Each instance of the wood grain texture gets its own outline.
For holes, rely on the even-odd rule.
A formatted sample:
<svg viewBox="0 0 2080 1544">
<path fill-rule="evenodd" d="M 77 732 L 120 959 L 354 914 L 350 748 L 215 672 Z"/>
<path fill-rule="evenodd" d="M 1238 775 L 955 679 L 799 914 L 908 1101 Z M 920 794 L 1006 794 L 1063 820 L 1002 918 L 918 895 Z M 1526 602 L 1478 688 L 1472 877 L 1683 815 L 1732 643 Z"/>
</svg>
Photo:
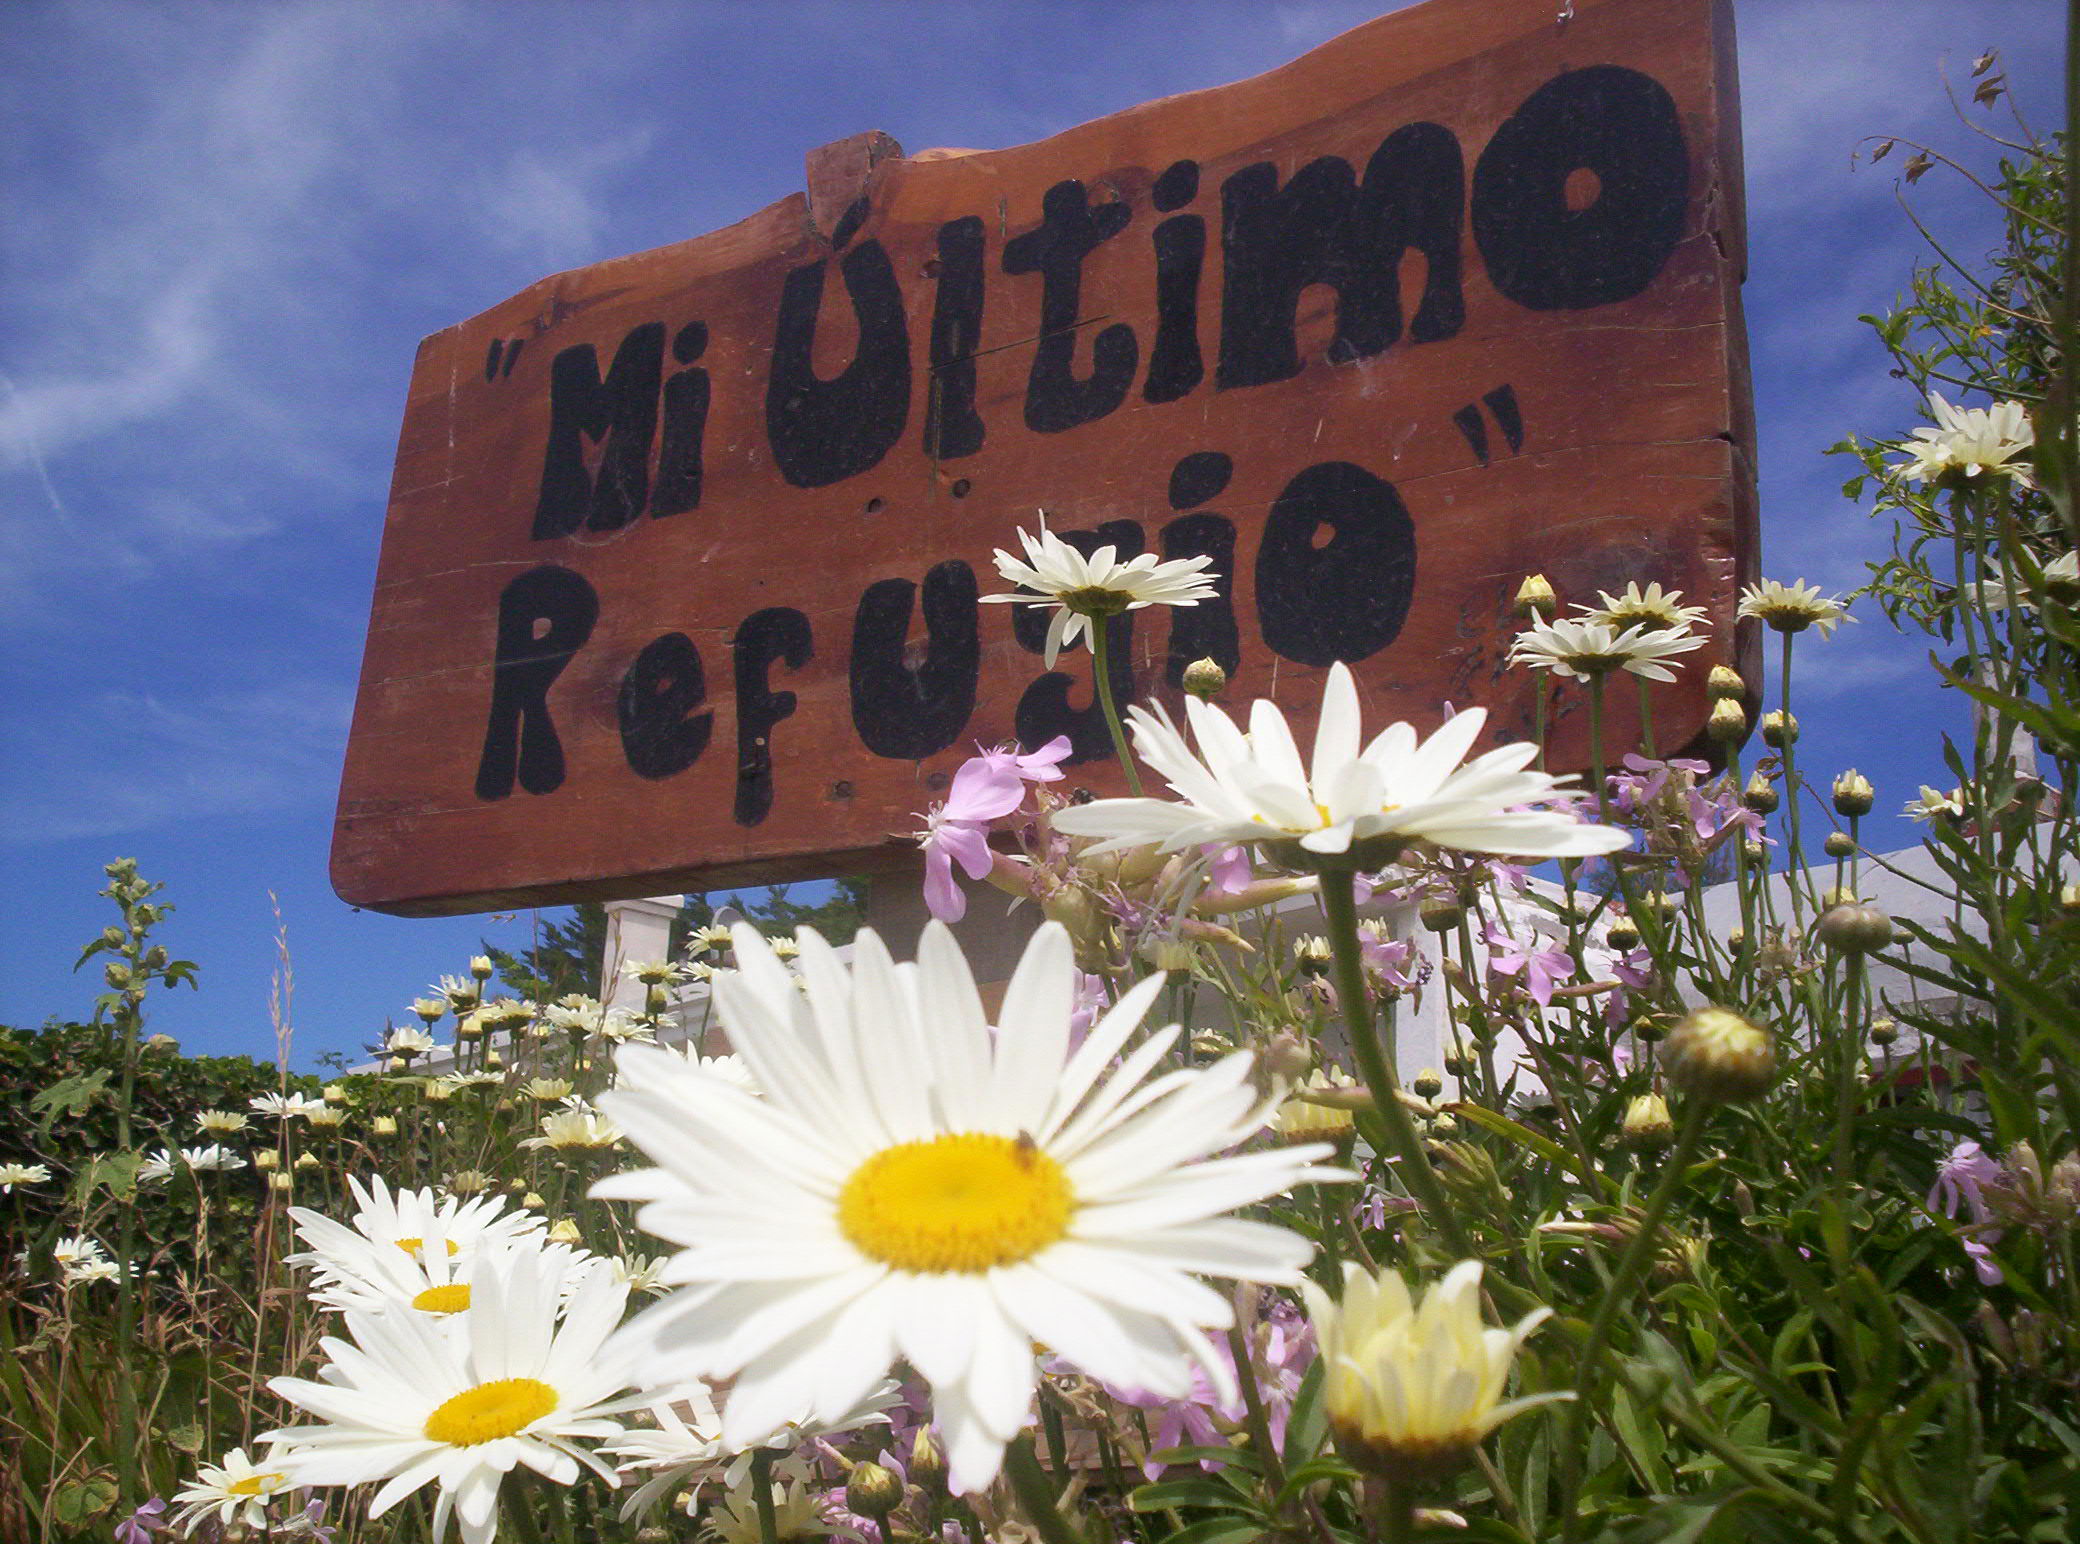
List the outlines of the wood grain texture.
<svg viewBox="0 0 2080 1544">
<path fill-rule="evenodd" d="M 1044 506 L 1054 528 L 1164 545 L 1231 539 L 1232 704 L 1272 695 L 1306 733 L 1328 657 L 1350 657 L 1371 723 L 1485 703 L 1499 740 L 1529 732 L 1531 681 L 1503 667 L 1519 577 L 1543 570 L 1567 602 L 1654 579 L 1710 609 L 1715 641 L 1655 701 L 1661 745 L 1680 746 L 1702 725 L 1704 668 L 1740 660 L 1732 611 L 1756 564 L 1753 434 L 1738 286 L 1745 266 L 1730 9 L 1716 0 L 1588 0 L 1562 28 L 1549 0 L 1437 0 L 1363 26 L 1285 67 L 1235 85 L 1147 104 L 1025 147 L 907 158 L 882 134 L 811 153 L 808 187 L 722 231 L 550 278 L 423 343 L 412 373 L 333 848 L 334 886 L 352 904 L 421 915 L 862 871 L 896 855 L 972 748 L 1076 721 L 1091 743 L 1089 653 L 1065 654 L 1054 686 L 1005 607 L 970 602 L 1001 588 L 989 558 Z M 1174 701 L 1172 637 L 1218 638 L 1218 611 L 1136 613 L 1127 655 L 1136 699 Z M 1563 692 L 1554 760 L 1580 766 L 1586 726 Z M 1124 792 L 1109 755 L 1073 766 L 1071 784 Z M 1627 690 L 1612 694 L 1623 738 L 1635 712 Z"/>
</svg>

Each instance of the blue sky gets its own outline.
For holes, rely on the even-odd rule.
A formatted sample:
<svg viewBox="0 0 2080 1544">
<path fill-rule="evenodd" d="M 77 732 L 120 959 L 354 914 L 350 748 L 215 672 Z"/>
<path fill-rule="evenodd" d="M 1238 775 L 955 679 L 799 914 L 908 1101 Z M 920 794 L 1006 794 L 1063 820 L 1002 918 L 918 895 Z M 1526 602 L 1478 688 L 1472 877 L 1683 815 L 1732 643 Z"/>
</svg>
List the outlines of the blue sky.
<svg viewBox="0 0 2080 1544">
<path fill-rule="evenodd" d="M 407 921 L 351 911 L 330 893 L 326 855 L 403 395 L 417 341 L 556 271 L 720 228 L 799 187 L 804 150 L 873 127 L 910 147 L 1015 145 L 1156 96 L 1218 84 L 1278 65 L 1387 7 L 1379 3 L 1005 3 L 619 3 L 615 0 L 359 0 L 346 4 L 12 3 L 0 37 L 0 160 L 13 217 L 0 234 L 0 1023 L 85 1014 L 96 983 L 69 966 L 105 919 L 100 864 L 135 855 L 178 907 L 164 940 L 203 965 L 201 990 L 163 1002 L 153 1023 L 194 1049 L 272 1056 L 273 891 L 289 934 L 297 1060 L 356 1045 L 483 938 L 524 945 L 529 916 Z M 1852 588 L 1885 534 L 1836 491 L 1850 468 L 1819 453 L 1844 432 L 1901 433 L 1914 408 L 1856 315 L 1888 304 L 1921 251 L 1894 198 L 1899 160 L 1851 168 L 1862 136 L 1898 133 L 1966 150 L 1938 71 L 1962 85 L 1979 50 L 2001 47 L 2017 98 L 2041 128 L 2055 121 L 2063 8 L 2043 0 L 1750 0 L 1738 7 L 1750 222 L 1748 309 L 1759 423 L 1765 573 Z M 1861 766 L 1890 809 L 1942 775 L 1934 733 L 1963 723 L 1961 708 L 1929 685 L 1925 654 L 1864 605 L 1865 621 L 1807 656 L 1798 691 L 1807 767 Z M 1965 252 L 1990 244 L 1986 212 L 1938 172 L 1915 189 L 1915 204 Z"/>
</svg>

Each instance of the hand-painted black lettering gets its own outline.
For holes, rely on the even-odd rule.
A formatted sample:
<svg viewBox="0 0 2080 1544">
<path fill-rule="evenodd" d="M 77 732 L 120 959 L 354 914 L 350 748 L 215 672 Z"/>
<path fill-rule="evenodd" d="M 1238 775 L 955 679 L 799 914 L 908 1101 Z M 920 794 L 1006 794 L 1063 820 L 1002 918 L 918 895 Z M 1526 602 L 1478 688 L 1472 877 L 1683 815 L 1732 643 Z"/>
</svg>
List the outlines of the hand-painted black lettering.
<svg viewBox="0 0 2080 1544">
<path fill-rule="evenodd" d="M 500 378 L 509 377 L 519 358 L 526 341 L 524 337 L 511 340 L 506 350 L 500 372 Z"/>
<path fill-rule="evenodd" d="M 663 421 L 660 435 L 657 484 L 650 503 L 653 519 L 697 508 L 701 500 L 703 472 L 703 438 L 710 402 L 709 372 L 700 368 L 686 368 L 666 378 L 663 390 Z M 673 338 L 672 353 L 680 363 L 690 365 L 705 350 L 708 334 L 706 324 L 696 321 L 684 325 Z"/>
<path fill-rule="evenodd" d="M 1184 510 L 1216 497 L 1226 489 L 1232 477 L 1234 461 L 1224 452 L 1202 451 L 1188 454 L 1177 461 L 1170 476 L 1167 500 L 1173 510 Z"/>
<path fill-rule="evenodd" d="M 780 660 L 792 669 L 800 669 L 811 657 L 812 633 L 808 618 L 799 609 L 777 607 L 762 609 L 743 620 L 732 643 L 738 742 L 737 777 L 733 814 L 738 825 L 755 826 L 770 813 L 774 792 L 770 738 L 775 725 L 795 712 L 797 698 L 793 692 L 773 692 L 768 685 L 770 666 Z"/>
<path fill-rule="evenodd" d="M 1124 229 L 1132 216 L 1129 207 L 1119 200 L 1089 207 L 1083 183 L 1070 178 L 1049 188 L 1043 198 L 1043 224 L 1005 244 L 1001 265 L 1007 274 L 1041 273 L 1043 281 L 1039 334 L 1029 375 L 1023 414 L 1028 427 L 1037 432 L 1058 432 L 1104 417 L 1118 407 L 1131 386 L 1138 361 L 1138 343 L 1131 327 L 1121 322 L 1104 328 L 1092 342 L 1092 374 L 1080 380 L 1074 373 L 1082 264 L 1092 250 Z"/>
<path fill-rule="evenodd" d="M 1472 403 L 1461 406 L 1452 413 L 1452 421 L 1462 434 L 1479 463 L 1484 466 L 1490 464 L 1490 456 L 1486 428 L 1478 407 Z"/>
<path fill-rule="evenodd" d="M 1506 383 L 1484 394 L 1481 399 L 1489 408 L 1496 420 L 1512 453 L 1520 451 L 1524 440 L 1524 428 L 1520 408 L 1512 387 Z"/>
<path fill-rule="evenodd" d="M 987 426 L 975 408 L 977 369 L 975 354 L 980 344 L 985 294 L 985 228 L 981 218 L 969 216 L 943 223 L 937 233 L 937 279 L 930 342 L 931 383 L 923 434 L 923 450 L 940 461 L 973 454 L 983 446 Z"/>
<path fill-rule="evenodd" d="M 693 765 L 711 741 L 713 711 L 692 712 L 706 701 L 703 663 L 698 648 L 684 633 L 670 632 L 654 639 L 641 650 L 625 675 L 618 696 L 618 718 L 625 759 L 632 770 L 645 779 L 658 780 L 674 775 Z"/>
<path fill-rule="evenodd" d="M 1315 666 L 1362 660 L 1392 642 L 1402 628 L 1413 593 L 1417 548 L 1412 521 L 1393 486 L 1349 462 L 1327 462 L 1305 468 L 1286 485 L 1267 517 L 1254 571 L 1259 630 L 1267 646 L 1285 658 Z M 1322 525 L 1333 530 L 1333 538 L 1318 548 L 1315 539 Z"/>
<path fill-rule="evenodd" d="M 829 238 L 833 251 L 843 251 L 864 222 L 870 210 L 870 200 L 862 195 L 853 201 L 841 215 Z"/>
<path fill-rule="evenodd" d="M 622 340 L 604 382 L 599 375 L 595 347 L 580 344 L 560 351 L 551 365 L 551 418 L 532 536 L 536 540 L 567 536 L 584 526 L 595 531 L 624 528 L 642 512 L 649 494 L 648 469 L 656 428 L 665 334 L 663 323 L 647 323 L 632 329 Z M 586 443 L 604 438 L 596 475 L 587 466 Z"/>
<path fill-rule="evenodd" d="M 1167 560 L 1206 555 L 1214 559 L 1208 570 L 1217 594 L 1190 607 L 1166 608 L 1170 626 L 1164 677 L 1172 687 L 1181 688 L 1185 667 L 1202 658 L 1213 658 L 1226 672 L 1234 673 L 1240 664 L 1239 636 L 1232 602 L 1236 530 L 1232 522 L 1217 513 L 1202 510 L 1168 522 L 1162 530 L 1163 553 Z"/>
<path fill-rule="evenodd" d="M 597 593 L 585 579 L 571 570 L 546 564 L 519 575 L 500 594 L 490 706 L 475 787 L 478 799 L 493 800 L 509 797 L 516 780 L 530 794 L 547 794 L 565 780 L 565 757 L 548 708 L 547 690 L 590 636 L 600 608 Z"/>
<path fill-rule="evenodd" d="M 1336 292 L 1336 328 L 1325 357 L 1335 364 L 1377 354 L 1401 336 L 1400 265 L 1412 246 L 1425 257 L 1424 292 L 1409 332 L 1414 343 L 1451 336 L 1464 323 L 1458 257 L 1464 167 L 1455 137 L 1438 125 L 1418 122 L 1394 131 L 1373 153 L 1361 187 L 1347 162 L 1328 156 L 1303 165 L 1281 189 L 1274 163 L 1257 163 L 1232 174 L 1222 185 L 1224 272 L 1217 389 L 1288 380 L 1302 369 L 1295 333 L 1299 299 L 1309 285 L 1326 285 Z"/>
<path fill-rule="evenodd" d="M 893 759 L 920 760 L 953 744 L 967 725 L 975 704 L 980 662 L 977 585 L 973 570 L 963 561 L 946 561 L 931 569 L 924 580 L 922 606 L 928 640 L 923 660 L 908 664 L 906 644 L 916 586 L 901 578 L 884 579 L 867 587 L 857 607 L 850 659 L 850 699 L 853 722 L 860 739 L 873 754 Z"/>
<path fill-rule="evenodd" d="M 815 375 L 812 354 L 828 260 L 797 267 L 787 277 L 778 314 L 766 406 L 767 431 L 777 468 L 793 487 L 824 487 L 875 466 L 900 438 L 907 422 L 911 376 L 908 328 L 902 297 L 886 251 L 878 240 L 868 240 L 846 252 L 839 266 L 857 320 L 858 344 L 853 359 L 838 376 L 826 382 Z"/>
<path fill-rule="evenodd" d="M 504 349 L 504 339 L 495 338 L 489 343 L 484 371 L 485 380 L 489 382 L 495 380 Z"/>
<path fill-rule="evenodd" d="M 1355 201 L 1356 245 L 1363 260 L 1375 266 L 1384 282 L 1377 299 L 1387 318 L 1381 326 L 1391 336 L 1399 333 L 1401 320 L 1399 267 L 1411 247 L 1425 258 L 1423 294 L 1407 327 L 1410 343 L 1420 344 L 1452 337 L 1464 327 L 1460 261 L 1465 185 L 1463 157 L 1456 136 L 1437 123 L 1417 122 L 1398 128 L 1384 140 L 1369 161 Z"/>
<path fill-rule="evenodd" d="M 1154 181 L 1151 192 L 1152 201 L 1156 210 L 1167 213 L 1184 207 L 1192 202 L 1198 195 L 1200 179 L 1199 164 L 1186 158 L 1172 163 Z"/>
<path fill-rule="evenodd" d="M 1152 235 L 1156 261 L 1156 298 L 1157 326 L 1143 388 L 1144 399 L 1156 403 L 1176 400 L 1190 393 L 1204 377 L 1204 365 L 1198 335 L 1198 300 L 1206 241 L 1206 221 L 1198 215 L 1177 215 L 1159 222 Z"/>
<path fill-rule="evenodd" d="M 1625 300 L 1645 289 L 1659 272 L 1682 235 L 1691 172 L 1680 117 L 1668 92 L 1648 75 L 1618 66 L 1600 65 L 1565 72 L 1537 90 L 1499 127 L 1478 160 L 1472 182 L 1472 230 L 1490 278 L 1499 292 L 1530 310 L 1579 309 Z M 1585 207 L 1571 210 L 1566 188 L 1571 174 L 1584 169 L 1595 175 L 1595 195 Z"/>
</svg>

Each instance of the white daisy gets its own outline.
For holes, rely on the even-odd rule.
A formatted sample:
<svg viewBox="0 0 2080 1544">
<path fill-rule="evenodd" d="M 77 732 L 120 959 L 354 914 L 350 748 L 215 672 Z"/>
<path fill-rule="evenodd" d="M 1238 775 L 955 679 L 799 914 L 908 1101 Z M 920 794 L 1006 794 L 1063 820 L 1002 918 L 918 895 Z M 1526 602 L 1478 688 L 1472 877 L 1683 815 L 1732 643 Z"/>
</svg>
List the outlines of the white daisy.
<svg viewBox="0 0 2080 1544">
<path fill-rule="evenodd" d="M 1595 607 L 1579 604 L 1575 607 L 1587 618 L 1619 628 L 1642 625 L 1658 629 L 1687 629 L 1704 621 L 1708 615 L 1707 607 L 1680 605 L 1683 592 L 1679 590 L 1664 591 L 1659 582 L 1651 582 L 1643 590 L 1637 581 L 1632 581 L 1617 595 L 1599 590 L 1600 605 Z"/>
<path fill-rule="evenodd" d="M 622 1133 L 611 1121 L 587 1110 L 562 1110 L 550 1114 L 542 1120 L 540 1134 L 523 1140 L 519 1145 L 531 1149 L 600 1149 L 615 1146 L 621 1141 Z"/>
<path fill-rule="evenodd" d="M 169 1149 L 161 1149 L 147 1157 L 139 1166 L 137 1178 L 140 1182 L 158 1182 L 166 1179 L 179 1169 L 197 1173 L 216 1171 L 229 1172 L 247 1168 L 247 1159 L 218 1143 L 204 1146 L 181 1149 L 177 1154 Z"/>
<path fill-rule="evenodd" d="M 1816 626 L 1822 637 L 1827 637 L 1841 622 L 1856 620 L 1849 616 L 1847 602 L 1840 598 L 1827 596 L 1816 586 L 1809 586 L 1801 579 L 1790 587 L 1774 580 L 1743 589 L 1738 611 L 1739 617 L 1759 619 L 1779 632 L 1793 633 Z"/>
<path fill-rule="evenodd" d="M 256 1096 L 248 1100 L 249 1108 L 258 1113 L 277 1117 L 285 1120 L 308 1115 L 313 1110 L 325 1108 L 322 1100 L 299 1093 L 289 1094 L 270 1093 Z"/>
<path fill-rule="evenodd" d="M 221 1465 L 201 1464 L 199 1476 L 172 1498 L 181 1508 L 172 1521 L 186 1535 L 192 1535 L 203 1521 L 212 1517 L 220 1530 L 236 1523 L 250 1530 L 262 1530 L 268 1526 L 268 1504 L 275 1495 L 291 1487 L 287 1471 L 276 1463 L 275 1454 L 265 1454 L 258 1463 L 248 1458 L 244 1448 L 234 1448 L 225 1454 Z"/>
<path fill-rule="evenodd" d="M 522 1212 L 505 1212 L 505 1199 L 492 1194 L 465 1200 L 427 1189 L 392 1191 L 379 1175 L 364 1183 L 357 1175 L 347 1181 L 356 1206 L 350 1227 L 364 1239 L 410 1253 L 419 1252 L 425 1237 L 439 1232 L 455 1255 L 476 1248 L 511 1243 L 542 1228 L 541 1220 Z"/>
<path fill-rule="evenodd" d="M 646 1201 L 638 1224 L 681 1247 L 666 1275 L 686 1287 L 632 1320 L 624 1339 L 646 1360 L 675 1376 L 736 1379 L 723 1416 L 723 1441 L 746 1447 L 803 1414 L 829 1421 L 854 1408 L 900 1356 L 930 1383 L 956 1486 L 974 1492 L 996 1477 L 1005 1444 L 1026 1424 L 1037 1375 L 1032 1344 L 1045 1343 L 1101 1381 L 1184 1398 L 1195 1358 L 1221 1383 L 1225 1365 L 1203 1332 L 1232 1324 L 1231 1303 L 1188 1272 L 1293 1284 L 1312 1247 L 1287 1230 L 1221 1215 L 1307 1181 L 1348 1176 L 1311 1166 L 1328 1147 L 1279 1149 L 1215 1158 L 1263 1126 L 1246 1053 L 1144 1082 L 1180 1033 L 1176 1025 L 1148 1037 L 1106 1076 L 1165 983 L 1159 975 L 1137 985 L 1068 1052 L 1077 974 L 1068 933 L 1049 922 L 1028 943 L 993 1032 L 958 942 L 936 921 L 924 930 L 917 965 L 897 967 L 873 931 L 859 932 L 850 971 L 813 931 L 800 931 L 801 986 L 752 928 L 734 934 L 740 970 L 717 991 L 723 1025 L 766 1092 L 758 1099 L 661 1051 L 629 1048 L 620 1053 L 621 1086 L 601 1103 L 660 1168 L 601 1180 L 594 1194 Z"/>
<path fill-rule="evenodd" d="M 1507 744 L 1460 765 L 1486 723 L 1484 709 L 1463 711 L 1423 741 L 1408 723 L 1391 724 L 1362 748 L 1356 683 L 1340 661 L 1329 670 L 1315 738 L 1311 777 L 1279 708 L 1265 699 L 1254 703 L 1247 737 L 1219 707 L 1189 697 L 1184 706 L 1199 753 L 1194 755 L 1162 707 L 1129 709 L 1137 754 L 1164 776 L 1182 803 L 1153 798 L 1107 799 L 1059 810 L 1049 817 L 1056 831 L 1108 839 L 1087 851 L 1087 857 L 1157 842 L 1167 852 L 1209 843 L 1293 841 L 1318 854 L 1345 854 L 1354 842 L 1389 836 L 1460 850 L 1523 856 L 1595 855 L 1628 845 L 1625 833 L 1577 822 L 1569 812 L 1525 807 L 1570 798 L 1561 779 L 1526 769 L 1538 752 L 1532 743 Z"/>
<path fill-rule="evenodd" d="M 1958 788 L 1946 793 L 1928 785 L 1921 785 L 1918 798 L 1906 802 L 1903 813 L 1912 819 L 1924 821 L 1939 817 L 1962 818 L 1965 812 L 1962 791 Z"/>
<path fill-rule="evenodd" d="M 1621 626 L 1593 616 L 1576 619 L 1534 620 L 1527 629 L 1516 636 L 1507 662 L 1547 670 L 1561 677 L 1587 680 L 1622 670 L 1651 680 L 1672 681 L 1676 676 L 1664 661 L 1702 646 L 1706 639 L 1681 627 L 1652 628 L 1640 623 Z"/>
<path fill-rule="evenodd" d="M 384 1043 L 384 1049 L 387 1053 L 407 1060 L 431 1053 L 436 1043 L 431 1035 L 424 1030 L 409 1024 L 391 1029 Z"/>
<path fill-rule="evenodd" d="M 75 1284 L 119 1280 L 121 1272 L 118 1262 L 111 1258 L 96 1257 L 65 1266 L 63 1280 L 68 1284 Z M 131 1274 L 136 1275 L 139 1267 L 133 1262 Z"/>
<path fill-rule="evenodd" d="M 836 1534 L 839 1528 L 815 1489 L 804 1478 L 774 1476 L 769 1486 L 776 1538 L 795 1542 Z M 710 1511 L 701 1536 L 709 1544 L 759 1544 L 764 1537 L 753 1483 L 748 1476 L 730 1489 L 728 1495 Z"/>
<path fill-rule="evenodd" d="M 717 1077 L 753 1094 L 759 1093 L 757 1081 L 741 1057 L 731 1054 L 712 1056 L 701 1055 L 689 1042 L 682 1046 L 669 1048 L 682 1056 L 689 1066 L 703 1075 Z"/>
<path fill-rule="evenodd" d="M 2022 402 L 2002 400 L 1989 409 L 1952 407 L 1940 394 L 1931 392 L 1931 403 L 1938 424 L 1913 429 L 1913 441 L 1902 446 L 1909 459 L 1893 465 L 1893 474 L 1906 480 L 1933 481 L 1954 470 L 1969 478 L 1989 470 L 2027 480 L 2027 469 L 2013 462 L 2033 445 L 2033 427 Z"/>
<path fill-rule="evenodd" d="M 250 1128 L 250 1119 L 245 1113 L 218 1109 L 206 1109 L 196 1116 L 196 1127 L 201 1134 L 213 1137 L 234 1135 Z"/>
<path fill-rule="evenodd" d="M 52 1247 L 52 1258 L 55 1264 L 68 1270 L 76 1266 L 107 1258 L 105 1248 L 91 1237 L 79 1235 L 61 1237 Z"/>
<path fill-rule="evenodd" d="M 605 1271 L 587 1274 L 557 1324 L 561 1279 L 536 1253 L 521 1249 L 480 1267 L 462 1337 L 451 1339 L 424 1316 L 391 1312 L 345 1316 L 351 1342 L 329 1337 L 320 1344 L 329 1361 L 317 1381 L 282 1376 L 270 1380 L 269 1389 L 325 1423 L 270 1431 L 261 1440 L 293 1445 L 280 1459 L 296 1485 L 352 1486 L 384 1481 L 369 1502 L 372 1519 L 433 1480 L 441 1486 L 433 1517 L 433 1537 L 444 1539 L 451 1513 L 459 1516 L 465 1544 L 486 1544 L 497 1532 L 499 1482 L 517 1465 L 526 1465 L 555 1484 L 570 1485 L 588 1465 L 614 1486 L 613 1472 L 573 1439 L 618 1437 L 616 1396 L 628 1387 L 624 1364 L 608 1344 L 625 1302 L 625 1293 Z"/>
<path fill-rule="evenodd" d="M 9 1193 L 15 1185 L 41 1184 L 52 1178 L 48 1167 L 41 1164 L 0 1163 L 0 1194 Z"/>
<path fill-rule="evenodd" d="M 1017 533 L 1027 555 L 1024 561 L 999 548 L 993 558 L 1000 576 L 1030 592 L 981 596 L 985 602 L 1056 606 L 1046 638 L 1045 663 L 1052 669 L 1059 652 L 1090 632 L 1093 622 L 1153 604 L 1189 606 L 1218 595 L 1211 576 L 1204 573 L 1213 560 L 1205 555 L 1167 561 L 1145 552 L 1121 564 L 1112 545 L 1101 546 L 1088 558 L 1048 530 L 1043 511 L 1038 537 L 1021 530 Z"/>
</svg>

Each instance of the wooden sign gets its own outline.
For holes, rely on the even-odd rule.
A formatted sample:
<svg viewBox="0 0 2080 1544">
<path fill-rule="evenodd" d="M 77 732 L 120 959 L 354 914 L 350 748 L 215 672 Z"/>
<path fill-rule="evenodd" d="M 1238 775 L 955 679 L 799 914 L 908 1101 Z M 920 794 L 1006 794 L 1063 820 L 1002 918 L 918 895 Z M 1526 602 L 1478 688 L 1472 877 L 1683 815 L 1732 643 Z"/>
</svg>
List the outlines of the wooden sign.
<svg viewBox="0 0 2080 1544">
<path fill-rule="evenodd" d="M 1580 0 L 1564 22 L 1550 0 L 1439 0 L 1374 21 L 1263 77 L 1149 104 L 1013 149 L 916 155 L 875 133 L 811 154 L 807 188 L 721 232 L 557 276 L 424 341 L 412 376 L 336 830 L 333 881 L 348 902 L 413 915 L 859 871 L 911 847 L 920 812 L 977 744 L 1073 737 L 1076 784 L 1122 792 L 1081 649 L 1043 667 L 1044 610 L 977 605 L 1003 586 L 989 560 L 1044 508 L 1055 531 L 1087 545 L 1214 558 L 1220 602 L 1114 621 L 1120 697 L 1173 700 L 1183 665 L 1209 655 L 1230 669 L 1234 701 L 1270 694 L 1305 724 L 1332 660 L 1357 671 L 1369 720 L 1438 721 L 1444 702 L 1489 704 L 1498 738 L 1528 731 L 1532 680 L 1503 666 L 1519 577 L 1542 569 L 1566 601 L 1653 579 L 1710 608 L 1716 637 L 1655 703 L 1660 745 L 1678 746 L 1703 723 L 1703 670 L 1733 653 L 1733 597 L 1754 562 L 1751 439 L 1739 302 L 1743 239 L 1730 12 L 1714 0 Z M 1580 714 L 1561 713 L 1557 760 L 1582 760 Z"/>
</svg>

